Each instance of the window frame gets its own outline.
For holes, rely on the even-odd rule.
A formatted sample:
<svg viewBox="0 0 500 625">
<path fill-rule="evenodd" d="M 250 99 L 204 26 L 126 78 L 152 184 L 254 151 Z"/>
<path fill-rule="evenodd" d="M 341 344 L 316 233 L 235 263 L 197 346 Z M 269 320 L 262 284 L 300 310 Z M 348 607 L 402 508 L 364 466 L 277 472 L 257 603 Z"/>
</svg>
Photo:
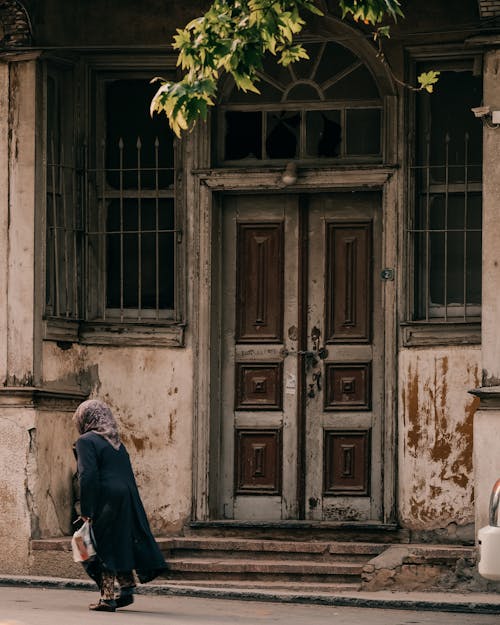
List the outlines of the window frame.
<svg viewBox="0 0 500 625">
<path fill-rule="evenodd" d="M 417 102 L 415 93 L 409 91 L 406 95 L 406 104 L 404 113 L 409 139 L 405 152 L 406 168 L 405 195 L 406 199 L 401 232 L 405 259 L 404 269 L 406 289 L 402 293 L 402 304 L 400 317 L 401 339 L 402 346 L 415 346 L 481 344 L 481 305 L 473 307 L 479 312 L 476 317 L 460 320 L 451 313 L 446 319 L 430 316 L 426 319 L 418 320 L 413 319 L 416 309 L 417 287 L 415 278 L 417 269 L 416 265 L 414 233 L 412 226 L 417 210 L 417 185 L 413 167 L 417 159 Z M 407 79 L 410 84 L 415 84 L 417 79 L 417 66 L 423 62 L 434 62 L 437 71 L 442 64 L 444 69 L 471 69 L 474 75 L 482 74 L 482 51 L 471 51 L 458 46 L 448 45 L 440 47 L 431 46 L 411 47 L 406 49 L 407 63 Z M 478 192 L 476 188 L 478 183 L 474 183 L 474 189 L 469 189 L 470 193 Z"/>
<path fill-rule="evenodd" d="M 174 138 L 174 187 L 170 195 L 174 203 L 174 222 L 177 233 L 174 237 L 175 255 L 174 278 L 174 309 L 165 314 L 162 309 L 159 316 L 151 315 L 149 309 L 145 309 L 141 318 L 133 317 L 131 310 L 125 309 L 125 314 L 116 316 L 105 315 L 100 318 L 91 318 L 87 304 L 90 299 L 95 304 L 99 296 L 88 269 L 88 258 L 85 252 L 86 243 L 84 239 L 81 260 L 84 274 L 78 285 L 82 304 L 80 319 L 71 323 L 44 315 L 44 338 L 63 344 L 76 342 L 85 344 L 158 346 L 183 347 L 185 338 L 186 280 L 185 209 L 183 182 L 181 174 L 182 144 Z M 78 167 L 82 173 L 80 198 L 85 226 L 90 212 L 99 210 L 95 190 L 94 199 L 90 197 L 88 181 L 85 172 L 91 152 L 97 153 L 97 124 L 99 117 L 104 128 L 106 113 L 103 100 L 99 105 L 99 90 L 103 88 L 105 77 L 121 77 L 125 79 L 142 78 L 149 80 L 158 75 L 174 78 L 176 74 L 175 59 L 170 53 L 145 54 L 115 53 L 81 55 L 76 79 L 78 93 L 75 85 L 75 114 L 79 111 L 75 144 L 78 148 Z M 101 257 L 97 269 L 101 274 L 105 269 Z M 43 154 L 48 154 L 45 144 Z M 44 216 L 47 209 L 45 201 Z"/>
</svg>

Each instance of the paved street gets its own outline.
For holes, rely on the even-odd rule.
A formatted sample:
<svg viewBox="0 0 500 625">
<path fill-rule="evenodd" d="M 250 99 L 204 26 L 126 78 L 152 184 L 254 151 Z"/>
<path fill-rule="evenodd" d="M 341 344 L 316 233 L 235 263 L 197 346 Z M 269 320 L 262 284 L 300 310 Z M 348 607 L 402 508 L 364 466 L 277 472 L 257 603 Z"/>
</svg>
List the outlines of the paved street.
<svg viewBox="0 0 500 625">
<path fill-rule="evenodd" d="M 133 606 L 113 613 L 92 613 L 88 611 L 87 605 L 96 598 L 96 593 L 82 591 L 17 587 L 0 587 L 0 625 L 98 625 L 119 623 L 123 625 L 196 625 L 275 625 L 360 625 L 368 622 L 372 625 L 447 625 L 451 622 L 455 625 L 499 625 L 499 615 L 483 615 L 360 608 L 313 606 L 196 598 L 159 596 L 138 596 Z"/>
</svg>

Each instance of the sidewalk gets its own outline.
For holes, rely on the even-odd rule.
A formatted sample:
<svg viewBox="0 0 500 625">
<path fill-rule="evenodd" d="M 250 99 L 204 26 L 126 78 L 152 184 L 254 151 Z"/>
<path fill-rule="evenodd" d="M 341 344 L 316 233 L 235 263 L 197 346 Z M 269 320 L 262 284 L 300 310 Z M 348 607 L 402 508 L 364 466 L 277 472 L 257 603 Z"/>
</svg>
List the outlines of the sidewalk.
<svg viewBox="0 0 500 625">
<path fill-rule="evenodd" d="M 206 582 L 200 582 L 199 586 L 192 584 L 186 585 L 166 581 L 162 583 L 151 583 L 137 588 L 137 594 L 159 595 L 190 596 L 219 599 L 236 599 L 240 600 L 355 607 L 454 612 L 482 614 L 500 614 L 500 593 L 461 593 L 436 591 L 420 592 L 380 591 L 370 592 L 357 591 L 319 592 L 288 591 L 281 589 L 252 589 L 243 582 L 236 587 L 225 588 L 205 586 Z M 49 577 L 0 575 L 0 586 L 22 586 L 96 591 L 96 586 L 92 581 Z"/>
</svg>

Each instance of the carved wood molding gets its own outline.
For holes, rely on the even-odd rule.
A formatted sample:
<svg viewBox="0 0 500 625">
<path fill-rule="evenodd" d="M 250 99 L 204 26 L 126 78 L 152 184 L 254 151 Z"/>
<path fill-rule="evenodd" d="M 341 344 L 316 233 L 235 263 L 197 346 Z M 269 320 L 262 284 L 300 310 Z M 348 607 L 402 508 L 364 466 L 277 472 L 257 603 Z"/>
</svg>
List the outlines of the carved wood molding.
<svg viewBox="0 0 500 625">
<path fill-rule="evenodd" d="M 357 189 L 368 188 L 373 189 L 382 188 L 395 171 L 394 167 L 340 169 L 336 168 L 298 168 L 298 175 L 297 182 L 293 185 L 285 186 L 281 179 L 284 166 L 278 168 L 238 169 L 206 169 L 193 171 L 203 185 L 214 191 L 244 191 L 248 190 L 257 191 L 261 190 L 286 191 L 306 191 L 340 189 Z"/>
</svg>

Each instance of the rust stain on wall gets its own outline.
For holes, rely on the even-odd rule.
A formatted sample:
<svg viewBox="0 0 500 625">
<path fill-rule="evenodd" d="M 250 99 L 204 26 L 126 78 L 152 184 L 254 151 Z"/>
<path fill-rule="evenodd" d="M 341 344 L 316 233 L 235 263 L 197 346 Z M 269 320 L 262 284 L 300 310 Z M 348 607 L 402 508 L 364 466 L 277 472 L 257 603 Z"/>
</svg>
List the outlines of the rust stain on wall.
<svg viewBox="0 0 500 625">
<path fill-rule="evenodd" d="M 464 422 L 457 425 L 456 430 L 457 437 L 462 443 L 462 449 L 453 463 L 451 469 L 453 474 L 452 479 L 458 485 L 464 488 L 468 485 L 472 473 L 473 465 L 473 423 L 474 415 L 479 406 L 480 400 L 476 397 L 470 400 L 466 407 L 466 417 Z"/>
<path fill-rule="evenodd" d="M 436 462 L 442 462 L 444 466 L 452 451 L 451 440 L 448 424 L 447 405 L 448 386 L 446 377 L 448 373 L 448 357 L 441 358 L 435 360 L 434 373 L 434 381 L 433 388 L 428 390 L 433 400 L 434 414 L 434 444 L 431 450 L 431 459 Z M 438 360 L 441 362 L 438 366 Z"/>
<path fill-rule="evenodd" d="M 412 374 L 411 364 L 408 369 L 408 382 L 406 392 L 405 407 L 406 405 L 408 421 L 410 425 L 407 435 L 407 447 L 409 450 L 413 450 L 413 455 L 416 455 L 421 437 L 421 429 L 419 417 L 419 391 L 418 393 L 419 382 L 418 373 Z"/>
<path fill-rule="evenodd" d="M 131 434 L 130 439 L 135 447 L 137 451 L 143 451 L 145 447 L 145 443 L 144 440 Z"/>
<path fill-rule="evenodd" d="M 473 492 L 472 485 L 473 419 L 478 406 L 478 399 L 467 396 L 467 389 L 479 384 L 480 371 L 477 364 L 460 361 L 460 356 L 441 353 L 430 357 L 423 355 L 407 364 L 407 378 L 403 386 L 402 405 L 406 432 L 405 439 L 408 460 L 407 473 L 409 480 L 406 491 L 406 503 L 408 518 L 415 528 L 433 528 L 446 527 L 452 520 L 460 525 L 469 521 L 472 513 Z"/>
<path fill-rule="evenodd" d="M 173 443 L 176 427 L 176 412 L 175 410 L 169 415 L 168 432 L 168 439 L 169 443 Z"/>
</svg>

